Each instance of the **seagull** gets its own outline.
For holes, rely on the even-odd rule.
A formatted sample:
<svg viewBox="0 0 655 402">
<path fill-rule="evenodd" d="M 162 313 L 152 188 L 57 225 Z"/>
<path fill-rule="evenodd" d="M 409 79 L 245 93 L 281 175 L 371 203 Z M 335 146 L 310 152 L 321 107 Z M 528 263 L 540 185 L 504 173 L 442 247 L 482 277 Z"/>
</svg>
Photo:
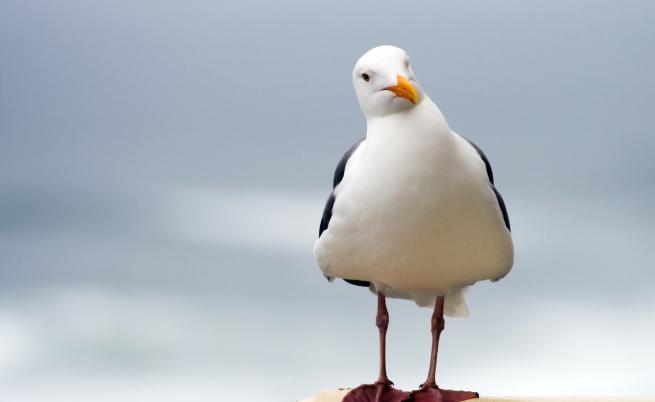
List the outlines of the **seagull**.
<svg viewBox="0 0 655 402">
<path fill-rule="evenodd" d="M 444 316 L 468 317 L 465 293 L 469 286 L 483 280 L 498 281 L 509 273 L 513 264 L 513 246 L 509 218 L 504 201 L 497 189 L 489 160 L 477 145 L 452 130 L 438 107 L 423 90 L 410 64 L 410 58 L 403 49 L 392 46 L 379 46 L 368 51 L 357 62 L 353 70 L 352 80 L 358 101 L 367 123 L 366 135 L 344 154 L 335 170 L 332 191 L 326 203 L 319 226 L 319 236 L 314 245 L 314 255 L 323 274 L 330 281 L 340 278 L 353 285 L 368 287 L 377 297 L 376 325 L 379 331 L 380 347 L 380 366 L 377 382 L 353 388 L 343 402 L 440 401 L 460 401 L 477 397 L 475 392 L 446 390 L 438 387 L 435 380 L 439 339 L 444 326 Z M 386 370 L 386 334 L 389 322 L 386 298 L 412 299 L 419 307 L 434 307 L 431 322 L 432 343 L 428 377 L 419 389 L 409 393 L 393 387 Z"/>
</svg>

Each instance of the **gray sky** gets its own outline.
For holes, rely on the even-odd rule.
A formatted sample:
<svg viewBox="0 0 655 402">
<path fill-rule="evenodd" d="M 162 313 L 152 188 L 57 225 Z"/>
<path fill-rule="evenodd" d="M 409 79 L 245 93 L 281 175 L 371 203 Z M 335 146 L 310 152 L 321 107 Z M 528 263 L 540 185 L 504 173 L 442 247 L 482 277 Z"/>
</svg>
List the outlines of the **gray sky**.
<svg viewBox="0 0 655 402">
<path fill-rule="evenodd" d="M 446 387 L 475 388 L 485 394 L 653 395 L 650 372 L 655 352 L 653 245 L 655 241 L 655 139 L 651 127 L 655 90 L 655 3 L 648 1 L 457 1 L 408 4 L 368 2 L 314 2 L 6 1 L 0 3 L 0 370 L 0 393 L 14 401 L 195 400 L 247 400 L 294 401 L 323 389 L 355 385 L 375 378 L 377 339 L 374 318 L 375 299 L 366 291 L 341 283 L 327 284 L 310 253 L 336 161 L 366 129 L 349 80 L 355 60 L 372 46 L 390 43 L 407 49 L 423 87 L 440 106 L 452 127 L 484 148 L 509 209 L 516 246 L 515 270 L 499 284 L 477 284 L 470 293 L 471 320 L 449 320 L 440 357 L 440 381 Z M 399 387 L 417 387 L 427 371 L 430 312 L 405 301 L 390 302 L 389 372 Z M 240 395 L 243 386 L 253 388 L 252 395 Z"/>
</svg>

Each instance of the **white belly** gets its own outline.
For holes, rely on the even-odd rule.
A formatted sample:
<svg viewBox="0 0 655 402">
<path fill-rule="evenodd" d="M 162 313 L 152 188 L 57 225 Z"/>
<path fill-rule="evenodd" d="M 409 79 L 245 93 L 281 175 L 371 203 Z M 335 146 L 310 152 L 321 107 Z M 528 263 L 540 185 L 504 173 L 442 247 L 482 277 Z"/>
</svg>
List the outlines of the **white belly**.
<svg viewBox="0 0 655 402">
<path fill-rule="evenodd" d="M 500 278 L 508 272 L 512 265 L 513 249 L 510 233 L 506 228 L 494 193 L 489 184 L 483 164 L 473 149 L 460 138 L 448 132 L 448 135 L 421 134 L 425 139 L 408 141 L 400 137 L 368 138 L 348 167 L 347 175 L 338 189 L 331 220 L 327 229 L 316 243 L 315 253 L 321 268 L 327 276 L 363 280 L 401 291 L 445 291 L 482 280 Z"/>
</svg>

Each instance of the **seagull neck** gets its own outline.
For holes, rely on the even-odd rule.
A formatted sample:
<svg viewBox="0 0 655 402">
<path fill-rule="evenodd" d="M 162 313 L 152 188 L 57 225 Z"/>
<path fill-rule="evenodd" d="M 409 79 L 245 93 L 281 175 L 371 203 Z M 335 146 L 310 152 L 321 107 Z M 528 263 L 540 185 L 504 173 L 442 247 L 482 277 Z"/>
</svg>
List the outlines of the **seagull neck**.
<svg viewBox="0 0 655 402">
<path fill-rule="evenodd" d="M 367 132 L 370 133 L 376 132 L 381 133 L 389 131 L 403 131 L 409 128 L 413 131 L 424 131 L 427 133 L 449 133 L 450 129 L 443 115 L 435 103 L 429 97 L 425 96 L 419 104 L 412 108 L 404 111 L 383 116 L 372 117 L 367 119 Z"/>
</svg>

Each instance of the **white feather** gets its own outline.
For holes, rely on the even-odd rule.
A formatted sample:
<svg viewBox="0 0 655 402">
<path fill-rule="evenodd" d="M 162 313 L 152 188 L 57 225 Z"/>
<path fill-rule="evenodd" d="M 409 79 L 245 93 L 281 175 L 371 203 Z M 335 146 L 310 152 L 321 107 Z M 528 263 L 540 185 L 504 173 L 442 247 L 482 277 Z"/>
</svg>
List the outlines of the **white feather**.
<svg viewBox="0 0 655 402">
<path fill-rule="evenodd" d="M 483 162 L 473 147 L 466 141 L 451 131 L 439 109 L 424 93 L 421 101 L 415 107 L 393 110 L 387 114 L 368 116 L 366 138 L 348 161 L 343 179 L 335 191 L 336 197 L 329 226 L 315 243 L 314 252 L 321 269 L 327 276 L 369 281 L 373 292 L 382 288 L 388 297 L 411 299 L 421 306 L 432 307 L 437 295 L 446 295 L 445 312 L 451 316 L 468 316 L 464 295 L 466 287 L 478 281 L 503 277 L 513 264 L 513 246 L 510 232 L 506 227 Z M 359 103 L 366 102 L 366 95 L 361 95 Z"/>
</svg>

